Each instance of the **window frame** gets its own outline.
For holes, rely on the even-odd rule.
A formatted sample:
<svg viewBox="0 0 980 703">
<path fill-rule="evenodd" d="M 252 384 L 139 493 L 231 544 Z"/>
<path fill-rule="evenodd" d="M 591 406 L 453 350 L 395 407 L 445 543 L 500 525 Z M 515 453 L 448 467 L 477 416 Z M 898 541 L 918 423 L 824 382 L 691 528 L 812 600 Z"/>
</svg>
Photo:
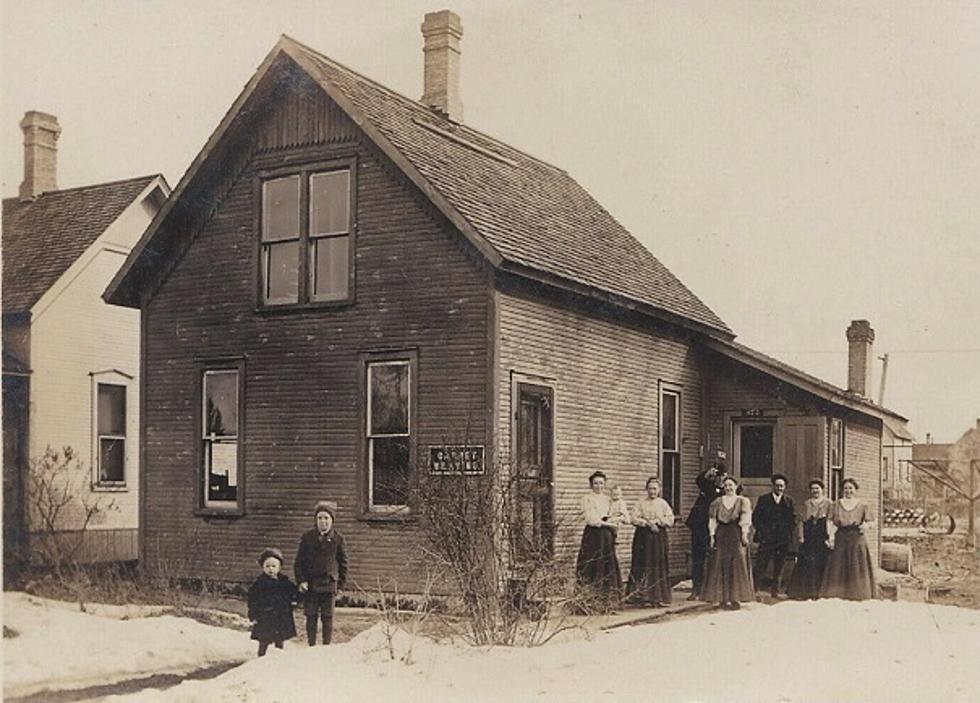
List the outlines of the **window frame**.
<svg viewBox="0 0 980 703">
<path fill-rule="evenodd" d="M 359 467 L 358 474 L 361 520 L 402 521 L 414 518 L 410 505 L 373 506 L 373 476 L 371 452 L 373 439 L 370 434 L 370 405 L 371 391 L 369 383 L 369 369 L 373 366 L 400 363 L 407 363 L 409 376 L 408 423 L 408 444 L 409 448 L 408 467 L 409 473 L 420 470 L 417 464 L 417 449 L 419 433 L 418 422 L 418 349 L 411 348 L 402 350 L 363 352 L 359 355 L 359 404 L 361 416 L 359 438 Z"/>
<path fill-rule="evenodd" d="M 773 417 L 742 417 L 732 418 L 732 469 L 735 475 L 744 486 L 762 485 L 767 486 L 771 484 L 772 476 L 776 469 L 776 450 L 778 426 L 778 419 Z M 742 430 L 751 427 L 765 427 L 771 430 L 771 443 L 770 470 L 767 476 L 746 476 L 743 469 Z"/>
<path fill-rule="evenodd" d="M 245 377 L 246 366 L 244 357 L 239 356 L 201 360 L 196 365 L 195 423 L 194 427 L 196 488 L 195 493 L 195 514 L 202 516 L 222 516 L 233 517 L 245 515 L 245 392 L 246 388 Z M 237 373 L 237 406 L 238 414 L 235 440 L 236 450 L 236 482 L 237 488 L 235 501 L 225 501 L 226 505 L 208 501 L 205 483 L 207 479 L 205 464 L 205 443 L 208 439 L 205 435 L 205 379 L 207 372 L 228 372 L 233 371 Z"/>
<path fill-rule="evenodd" d="M 263 169 L 257 172 L 254 184 L 256 257 L 253 269 L 255 277 L 255 311 L 266 313 L 317 308 L 333 308 L 351 306 L 355 301 L 355 267 L 357 231 L 357 199 L 358 167 L 356 157 L 352 155 L 326 160 L 311 161 L 274 168 Z M 264 190 L 265 183 L 290 177 L 299 177 L 299 227 L 297 273 L 297 300 L 283 302 L 267 301 L 265 297 L 266 280 L 265 243 L 262 238 L 265 215 Z M 310 181 L 312 176 L 339 171 L 348 171 L 348 225 L 346 233 L 325 233 L 318 236 L 311 235 L 310 230 L 312 219 L 312 199 L 310 195 Z M 315 242 L 345 237 L 348 243 L 347 264 L 347 295 L 341 299 L 314 295 L 313 282 L 315 271 Z"/>
<path fill-rule="evenodd" d="M 837 500 L 842 494 L 842 484 L 845 477 L 845 438 L 846 426 L 842 418 L 830 417 L 828 431 L 828 454 L 827 459 L 829 475 L 829 491 L 831 500 Z M 835 448 L 837 452 L 837 462 L 835 465 Z M 837 441 L 835 446 L 835 436 Z M 837 430 L 835 434 L 835 426 Z"/>
<path fill-rule="evenodd" d="M 129 488 L 127 477 L 132 440 L 130 429 L 131 396 L 130 389 L 134 377 L 117 369 L 110 369 L 102 371 L 88 373 L 91 379 L 91 473 L 90 484 L 91 490 L 98 492 L 127 492 Z M 124 435 L 101 435 L 99 431 L 99 389 L 101 385 L 124 387 Z M 102 481 L 101 476 L 101 438 L 123 439 L 123 479 L 119 481 Z"/>
<path fill-rule="evenodd" d="M 663 491 L 663 497 L 670 506 L 675 514 L 680 514 L 682 509 L 683 495 L 682 487 L 683 483 L 682 449 L 683 439 L 683 398 L 681 386 L 660 381 L 658 392 L 659 403 L 658 407 L 657 440 L 658 448 L 659 478 Z M 675 407 L 674 430 L 676 447 L 668 449 L 664 445 L 664 398 L 669 395 L 676 398 Z M 676 457 L 676 471 L 672 471 L 670 481 L 669 492 L 667 474 L 668 468 L 666 459 L 668 454 Z"/>
</svg>

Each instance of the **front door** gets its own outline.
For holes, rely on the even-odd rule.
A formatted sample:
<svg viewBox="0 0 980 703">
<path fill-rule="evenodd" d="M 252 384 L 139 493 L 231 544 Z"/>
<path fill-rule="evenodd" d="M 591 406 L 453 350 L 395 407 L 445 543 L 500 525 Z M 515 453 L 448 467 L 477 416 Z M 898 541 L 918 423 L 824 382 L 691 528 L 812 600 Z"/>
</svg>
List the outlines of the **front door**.
<svg viewBox="0 0 980 703">
<path fill-rule="evenodd" d="M 513 473 L 515 509 L 512 541 L 518 560 L 525 560 L 535 554 L 551 554 L 554 547 L 553 484 L 553 393 L 550 387 L 526 383 L 517 383 L 515 420 L 516 432 L 516 465 Z"/>
</svg>

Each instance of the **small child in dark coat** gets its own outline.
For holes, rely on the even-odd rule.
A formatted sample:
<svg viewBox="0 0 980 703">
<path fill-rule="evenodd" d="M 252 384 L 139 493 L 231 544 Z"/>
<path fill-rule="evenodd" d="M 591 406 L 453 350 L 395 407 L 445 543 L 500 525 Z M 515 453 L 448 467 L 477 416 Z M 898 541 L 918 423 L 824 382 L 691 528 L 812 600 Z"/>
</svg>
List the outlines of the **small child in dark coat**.
<svg viewBox="0 0 980 703">
<path fill-rule="evenodd" d="M 263 550 L 258 560 L 263 571 L 248 590 L 248 617 L 252 624 L 251 638 L 259 642 L 258 656 L 264 656 L 270 643 L 274 643 L 276 648 L 282 649 L 284 640 L 297 636 L 291 607 L 297 602 L 298 594 L 296 587 L 286 574 L 280 572 L 284 556 L 279 549 L 271 548 Z"/>
</svg>

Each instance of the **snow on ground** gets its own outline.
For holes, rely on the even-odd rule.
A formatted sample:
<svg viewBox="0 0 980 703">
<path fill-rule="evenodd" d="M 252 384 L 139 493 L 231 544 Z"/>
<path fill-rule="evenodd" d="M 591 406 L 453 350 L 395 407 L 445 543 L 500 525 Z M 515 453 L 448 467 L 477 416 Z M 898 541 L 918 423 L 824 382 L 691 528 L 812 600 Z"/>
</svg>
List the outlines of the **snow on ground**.
<svg viewBox="0 0 980 703">
<path fill-rule="evenodd" d="M 607 631 L 534 649 L 497 648 L 481 650 L 414 640 L 414 664 L 390 660 L 385 652 L 383 627 L 380 623 L 345 645 L 311 648 L 298 647 L 253 660 L 209 681 L 188 681 L 172 689 L 110 699 L 153 703 L 222 702 L 289 703 L 390 700 L 435 703 L 454 701 L 536 701 L 570 703 L 581 701 L 976 701 L 980 687 L 977 653 L 980 649 L 980 611 L 915 603 L 877 601 L 860 603 L 828 600 L 768 606 L 753 604 L 737 612 L 717 611 L 693 617 Z M 396 640 L 396 653 L 403 654 L 411 641 L 405 635 Z"/>
<path fill-rule="evenodd" d="M 163 672 L 186 672 L 221 662 L 246 659 L 254 655 L 254 646 L 246 633 L 202 624 L 190 619 L 165 615 L 147 617 L 161 612 L 161 608 L 152 606 L 87 606 L 99 614 L 81 613 L 77 605 L 39 598 L 22 593 L 6 592 L 4 596 L 4 626 L 18 632 L 18 636 L 4 640 L 3 688 L 5 697 L 28 695 L 37 691 L 79 688 Z"/>
</svg>

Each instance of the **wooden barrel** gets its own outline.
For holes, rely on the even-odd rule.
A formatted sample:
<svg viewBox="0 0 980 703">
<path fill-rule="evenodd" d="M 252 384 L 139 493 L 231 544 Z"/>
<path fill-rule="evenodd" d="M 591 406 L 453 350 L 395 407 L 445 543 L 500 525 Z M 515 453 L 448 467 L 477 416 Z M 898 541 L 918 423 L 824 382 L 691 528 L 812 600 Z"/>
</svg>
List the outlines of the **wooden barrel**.
<svg viewBox="0 0 980 703">
<path fill-rule="evenodd" d="M 899 573 L 908 574 L 912 574 L 912 550 L 910 545 L 890 542 L 883 542 L 881 545 L 881 568 L 888 571 Z"/>
</svg>

